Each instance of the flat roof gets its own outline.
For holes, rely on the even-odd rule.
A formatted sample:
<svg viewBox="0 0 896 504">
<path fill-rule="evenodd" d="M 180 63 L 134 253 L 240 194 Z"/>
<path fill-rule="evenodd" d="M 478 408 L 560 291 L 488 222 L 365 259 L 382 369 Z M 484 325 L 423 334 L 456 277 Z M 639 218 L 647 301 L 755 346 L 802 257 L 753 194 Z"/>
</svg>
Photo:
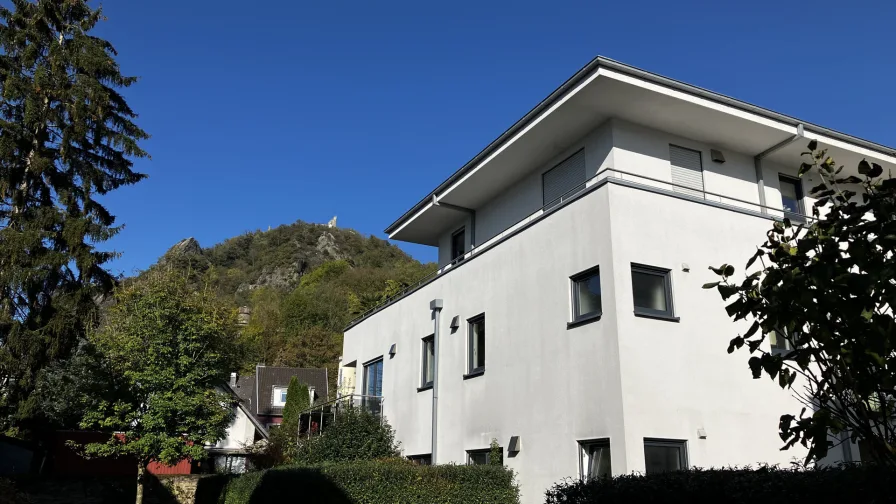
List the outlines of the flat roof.
<svg viewBox="0 0 896 504">
<path fill-rule="evenodd" d="M 433 197 L 464 176 L 542 113 L 560 99 L 570 90 L 600 68 L 605 68 L 621 73 L 748 112 L 792 126 L 803 125 L 804 130 L 820 134 L 888 156 L 896 156 L 896 149 L 814 124 L 742 101 L 702 88 L 656 74 L 601 56 L 597 56 L 577 72 L 470 160 L 384 230 L 386 234 L 392 234 L 411 217 L 432 201 Z"/>
</svg>

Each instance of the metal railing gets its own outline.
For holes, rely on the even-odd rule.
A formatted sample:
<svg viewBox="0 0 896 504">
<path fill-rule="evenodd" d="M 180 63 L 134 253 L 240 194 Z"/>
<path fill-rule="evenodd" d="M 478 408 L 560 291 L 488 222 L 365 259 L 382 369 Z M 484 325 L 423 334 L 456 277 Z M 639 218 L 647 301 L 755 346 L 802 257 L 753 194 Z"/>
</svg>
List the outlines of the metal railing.
<svg viewBox="0 0 896 504">
<path fill-rule="evenodd" d="M 402 298 L 465 261 L 495 245 L 527 225 L 561 208 L 563 203 L 574 200 L 588 192 L 596 185 L 600 183 L 624 181 L 625 185 L 634 185 L 645 189 L 696 202 L 753 214 L 762 217 L 782 220 L 786 217 L 796 224 L 813 222 L 813 218 L 769 206 L 722 194 L 704 190 L 699 190 L 680 184 L 647 176 L 612 168 L 605 168 L 581 184 L 506 228 L 497 234 L 441 267 L 405 287 L 392 296 L 387 298 L 350 321 L 346 330 L 389 305 Z"/>
<path fill-rule="evenodd" d="M 350 394 L 340 396 L 332 400 L 316 404 L 300 412 L 300 419 L 298 427 L 298 437 L 309 437 L 313 435 L 318 435 L 324 430 L 326 426 L 335 421 L 339 414 L 351 408 L 361 410 L 383 419 L 383 405 L 384 397 L 358 394 Z"/>
</svg>

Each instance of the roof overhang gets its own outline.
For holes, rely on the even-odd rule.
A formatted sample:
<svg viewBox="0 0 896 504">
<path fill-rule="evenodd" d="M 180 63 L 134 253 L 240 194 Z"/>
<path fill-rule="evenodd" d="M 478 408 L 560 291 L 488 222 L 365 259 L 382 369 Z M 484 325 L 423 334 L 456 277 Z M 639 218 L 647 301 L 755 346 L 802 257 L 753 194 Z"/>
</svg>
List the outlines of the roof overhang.
<svg viewBox="0 0 896 504">
<path fill-rule="evenodd" d="M 389 238 L 437 246 L 438 236 L 462 217 L 455 207 L 478 208 L 530 172 L 566 150 L 607 119 L 616 118 L 670 132 L 722 149 L 755 155 L 797 134 L 798 126 L 802 125 L 806 142 L 798 141 L 775 151 L 765 159 L 783 164 L 797 164 L 809 138 L 815 139 L 842 165 L 853 168 L 862 158 L 869 158 L 896 170 L 896 151 L 892 148 L 857 138 L 746 103 L 723 95 L 654 74 L 598 56 L 578 72 L 498 138 L 385 230 Z"/>
</svg>

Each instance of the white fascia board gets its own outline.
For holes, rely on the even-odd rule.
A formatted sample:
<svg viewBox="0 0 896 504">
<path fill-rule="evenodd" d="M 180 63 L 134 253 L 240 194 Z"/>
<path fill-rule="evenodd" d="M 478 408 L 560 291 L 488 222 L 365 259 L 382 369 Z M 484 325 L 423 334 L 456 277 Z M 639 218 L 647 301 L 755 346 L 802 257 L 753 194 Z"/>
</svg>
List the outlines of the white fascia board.
<svg viewBox="0 0 896 504">
<path fill-rule="evenodd" d="M 607 69 L 601 69 L 602 75 L 612 79 L 691 103 L 747 120 L 791 134 L 796 134 L 797 127 L 724 104 L 644 80 Z"/>
<path fill-rule="evenodd" d="M 404 221 L 402 224 L 391 233 L 389 235 L 389 239 L 394 239 L 395 235 L 396 235 L 410 223 L 412 222 L 421 215 L 433 207 L 433 203 L 428 203 L 412 216 Z"/>
<path fill-rule="evenodd" d="M 865 157 L 880 160 L 889 163 L 896 164 L 896 156 L 889 156 L 878 151 L 876 151 L 852 144 L 841 140 L 835 139 L 825 135 L 810 131 L 806 131 L 804 135 L 807 139 L 814 139 L 824 145 L 839 148 L 859 154 Z"/>
</svg>

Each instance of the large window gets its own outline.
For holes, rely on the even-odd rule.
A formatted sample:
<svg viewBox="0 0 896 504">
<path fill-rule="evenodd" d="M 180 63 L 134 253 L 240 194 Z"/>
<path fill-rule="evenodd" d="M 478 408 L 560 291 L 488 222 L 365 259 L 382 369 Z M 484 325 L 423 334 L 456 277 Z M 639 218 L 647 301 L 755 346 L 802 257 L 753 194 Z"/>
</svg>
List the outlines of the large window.
<svg viewBox="0 0 896 504">
<path fill-rule="evenodd" d="M 599 318 L 602 312 L 600 278 L 599 269 L 596 267 L 571 277 L 573 292 L 572 291 L 573 309 L 573 323 Z"/>
<path fill-rule="evenodd" d="M 688 466 L 687 462 L 686 441 L 677 440 L 645 439 L 644 445 L 646 472 L 648 475 L 653 474 L 684 469 Z"/>
<path fill-rule="evenodd" d="M 373 396 L 378 397 L 382 395 L 383 358 L 379 358 L 364 365 L 364 394 L 368 396 Z"/>
<path fill-rule="evenodd" d="M 602 440 L 579 441 L 580 453 L 580 474 L 583 479 L 592 479 L 611 476 L 611 466 L 610 445 L 608 439 L 600 439 Z"/>
<path fill-rule="evenodd" d="M 489 465 L 491 462 L 491 451 L 490 447 L 485 449 L 471 450 L 467 450 L 467 463 L 470 465 Z M 499 464 L 503 463 L 503 448 L 499 446 L 500 458 L 497 462 Z"/>
<path fill-rule="evenodd" d="M 584 188 L 586 180 L 586 170 L 584 150 L 580 150 L 543 174 L 543 206 L 547 209 L 574 195 L 578 189 Z"/>
<path fill-rule="evenodd" d="M 674 145 L 669 145 L 670 152 L 671 172 L 674 191 L 696 197 L 704 198 L 704 186 L 702 162 L 702 156 L 700 151 L 685 148 Z"/>
<path fill-rule="evenodd" d="M 779 175 L 779 180 L 782 205 L 785 217 L 789 218 L 792 222 L 805 222 L 805 211 L 803 203 L 803 196 L 802 185 L 800 179 Z"/>
<path fill-rule="evenodd" d="M 672 299 L 671 278 L 671 270 L 640 265 L 632 264 L 632 282 L 634 309 L 636 315 L 668 319 L 674 319 Z"/>
<path fill-rule="evenodd" d="M 284 406 L 286 403 L 287 391 L 287 387 L 274 387 L 272 395 L 273 406 L 280 407 Z"/>
<path fill-rule="evenodd" d="M 431 335 L 422 339 L 422 379 L 421 388 L 425 388 L 432 387 L 434 378 L 435 364 L 434 337 L 435 336 Z"/>
<path fill-rule="evenodd" d="M 469 341 L 468 345 L 469 351 L 469 357 L 468 372 L 470 375 L 483 373 L 485 369 L 485 353 L 486 349 L 485 330 L 485 315 L 483 314 L 468 320 L 468 327 Z"/>
<path fill-rule="evenodd" d="M 465 229 L 461 227 L 461 229 L 453 233 L 451 239 L 451 261 L 462 260 L 465 253 Z"/>
</svg>

